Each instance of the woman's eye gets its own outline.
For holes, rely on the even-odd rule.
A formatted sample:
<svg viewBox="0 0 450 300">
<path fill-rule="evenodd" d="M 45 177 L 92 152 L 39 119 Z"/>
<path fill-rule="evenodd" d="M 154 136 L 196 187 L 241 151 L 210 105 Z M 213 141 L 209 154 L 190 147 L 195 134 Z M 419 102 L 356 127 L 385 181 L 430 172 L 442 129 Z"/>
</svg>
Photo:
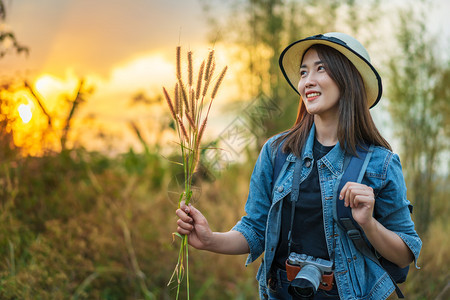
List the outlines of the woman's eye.
<svg viewBox="0 0 450 300">
<path fill-rule="evenodd" d="M 324 69 L 326 68 L 322 65 L 318 66 L 317 70 L 320 71 L 326 70 Z"/>
<path fill-rule="evenodd" d="M 302 70 L 300 72 L 300 76 L 302 77 L 306 75 L 306 71 Z"/>
</svg>

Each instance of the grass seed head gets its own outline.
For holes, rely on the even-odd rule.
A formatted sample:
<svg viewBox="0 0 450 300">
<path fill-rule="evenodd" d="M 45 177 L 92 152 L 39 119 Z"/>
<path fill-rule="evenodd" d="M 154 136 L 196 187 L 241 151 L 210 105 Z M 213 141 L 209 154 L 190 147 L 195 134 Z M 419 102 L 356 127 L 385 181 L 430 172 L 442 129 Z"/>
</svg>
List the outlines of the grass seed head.
<svg viewBox="0 0 450 300">
<path fill-rule="evenodd" d="M 186 117 L 191 128 L 195 131 L 196 127 L 194 120 L 191 115 L 187 112 L 186 113 Z"/>
<path fill-rule="evenodd" d="M 179 113 L 181 109 L 179 96 L 179 92 L 178 83 L 176 83 L 175 86 L 174 90 L 175 108 L 175 113 L 177 114 Z"/>
<path fill-rule="evenodd" d="M 193 84 L 193 57 L 192 59 L 193 54 L 192 51 L 188 51 L 188 83 L 190 88 Z"/>
<path fill-rule="evenodd" d="M 204 97 L 206 96 L 210 83 L 212 79 L 212 76 L 214 72 L 215 68 L 215 63 L 214 60 L 210 66 L 209 71 L 208 68 L 205 72 L 205 79 L 207 73 L 209 74 L 208 78 L 209 79 L 205 81 L 205 83 L 202 95 Z"/>
<path fill-rule="evenodd" d="M 203 61 L 200 67 L 198 76 L 197 80 L 196 95 L 196 100 L 198 100 L 201 93 L 201 88 L 203 76 L 204 69 L 205 65 L 205 61 Z"/>
<path fill-rule="evenodd" d="M 215 85 L 212 93 L 211 98 L 214 99 L 217 93 L 218 89 L 222 82 L 225 76 L 227 69 L 227 65 L 222 71 Z"/>
<path fill-rule="evenodd" d="M 193 88 L 191 86 L 189 89 L 189 102 L 191 106 L 190 111 L 191 109 L 192 115 L 192 116 L 195 120 L 195 112 L 196 108 L 195 101 L 195 92 Z"/>
<path fill-rule="evenodd" d="M 199 131 L 196 143 L 196 147 L 194 148 L 198 149 L 199 149 L 199 148 L 203 134 L 205 130 L 207 122 L 207 116 L 206 116 L 201 125 Z"/>
<path fill-rule="evenodd" d="M 180 117 L 180 115 L 176 115 L 178 122 L 182 135 L 186 141 L 189 141 L 189 137 L 187 133 L 186 129 L 182 120 Z"/>
<path fill-rule="evenodd" d="M 172 102 L 170 97 L 166 89 L 163 86 L 163 89 L 164 95 L 169 107 L 169 109 L 173 118 L 175 119 L 173 120 L 176 120 L 176 116 Z"/>
<path fill-rule="evenodd" d="M 176 49 L 176 75 L 178 80 L 182 79 L 181 78 L 181 46 L 177 46 Z"/>
<path fill-rule="evenodd" d="M 188 112 L 190 109 L 189 110 L 188 98 L 185 86 L 182 80 L 180 79 L 178 80 L 179 84 L 179 87 L 181 91 L 181 97 L 184 103 L 185 108 Z"/>
<path fill-rule="evenodd" d="M 214 49 L 211 49 L 209 52 L 207 61 L 205 74 L 204 79 L 206 81 L 207 81 L 211 78 L 209 78 L 211 65 L 213 61 L 214 55 Z"/>
</svg>

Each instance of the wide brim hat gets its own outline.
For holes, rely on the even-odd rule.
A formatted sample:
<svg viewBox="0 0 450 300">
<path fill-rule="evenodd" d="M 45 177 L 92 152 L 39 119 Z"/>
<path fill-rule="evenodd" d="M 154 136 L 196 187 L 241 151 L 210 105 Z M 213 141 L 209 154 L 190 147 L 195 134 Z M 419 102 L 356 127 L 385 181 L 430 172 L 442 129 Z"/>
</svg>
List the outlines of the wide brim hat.
<svg viewBox="0 0 450 300">
<path fill-rule="evenodd" d="M 367 97 L 368 107 L 372 109 L 379 101 L 382 94 L 382 83 L 381 78 L 376 70 L 371 64 L 369 54 L 360 42 L 354 38 L 346 34 L 337 32 L 332 32 L 321 34 L 305 38 L 295 42 L 286 47 L 280 56 L 279 63 L 282 72 L 288 82 L 294 90 L 298 93 L 298 84 L 300 80 L 300 64 L 305 52 L 312 46 L 316 44 L 322 44 L 334 48 L 349 59 L 360 73 L 364 83 Z"/>
</svg>

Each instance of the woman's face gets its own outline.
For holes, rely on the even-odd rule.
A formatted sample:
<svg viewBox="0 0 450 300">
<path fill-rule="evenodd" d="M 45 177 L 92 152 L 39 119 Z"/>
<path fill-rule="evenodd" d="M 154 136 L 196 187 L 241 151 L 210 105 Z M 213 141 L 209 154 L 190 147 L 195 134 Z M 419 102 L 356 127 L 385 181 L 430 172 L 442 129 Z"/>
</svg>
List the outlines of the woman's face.
<svg viewBox="0 0 450 300">
<path fill-rule="evenodd" d="M 298 85 L 298 89 L 309 114 L 318 115 L 322 117 L 330 117 L 335 118 L 338 114 L 338 104 L 340 97 L 340 91 L 337 85 L 327 72 L 324 64 L 320 59 L 315 49 L 310 49 L 305 54 L 300 67 L 300 71 L 301 77 Z"/>
</svg>

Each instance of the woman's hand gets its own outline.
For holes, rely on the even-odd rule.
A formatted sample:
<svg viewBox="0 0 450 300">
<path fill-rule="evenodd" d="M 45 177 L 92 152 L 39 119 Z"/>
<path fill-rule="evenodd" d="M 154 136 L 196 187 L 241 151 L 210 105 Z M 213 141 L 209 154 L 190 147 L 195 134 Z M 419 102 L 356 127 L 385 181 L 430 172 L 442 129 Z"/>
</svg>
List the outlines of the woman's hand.
<svg viewBox="0 0 450 300">
<path fill-rule="evenodd" d="M 344 200 L 347 207 L 350 206 L 352 210 L 352 215 L 355 221 L 360 225 L 369 241 L 376 250 L 385 258 L 401 267 L 405 267 L 411 263 L 414 257 L 410 249 L 400 237 L 394 232 L 386 228 L 373 217 L 375 198 L 372 187 L 353 182 L 347 182 L 342 189 L 340 195 L 340 201 Z"/>
<path fill-rule="evenodd" d="M 224 233 L 218 232 L 212 232 L 205 217 L 203 216 L 201 212 L 191 205 L 187 206 L 182 201 L 180 208 L 175 212 L 179 218 L 177 222 L 178 225 L 177 232 L 188 236 L 188 243 L 195 248 L 225 254 L 233 254 L 233 255 L 249 253 L 250 249 L 247 241 L 243 235 L 240 232 L 232 230 Z"/>
<path fill-rule="evenodd" d="M 364 229 L 365 226 L 374 221 L 373 214 L 375 202 L 375 198 L 372 187 L 363 184 L 352 182 L 347 182 L 341 190 L 339 199 L 345 201 L 345 205 L 346 207 L 350 206 L 352 210 L 352 215 L 355 221 Z"/>
<path fill-rule="evenodd" d="M 201 212 L 191 205 L 187 206 L 185 205 L 184 200 L 181 204 L 179 209 L 177 209 L 176 214 L 179 218 L 177 222 L 178 225 L 177 232 L 183 235 L 188 235 L 188 243 L 195 248 L 203 250 L 207 250 L 211 245 L 213 238 L 213 233 L 210 228 L 206 219 Z"/>
</svg>

